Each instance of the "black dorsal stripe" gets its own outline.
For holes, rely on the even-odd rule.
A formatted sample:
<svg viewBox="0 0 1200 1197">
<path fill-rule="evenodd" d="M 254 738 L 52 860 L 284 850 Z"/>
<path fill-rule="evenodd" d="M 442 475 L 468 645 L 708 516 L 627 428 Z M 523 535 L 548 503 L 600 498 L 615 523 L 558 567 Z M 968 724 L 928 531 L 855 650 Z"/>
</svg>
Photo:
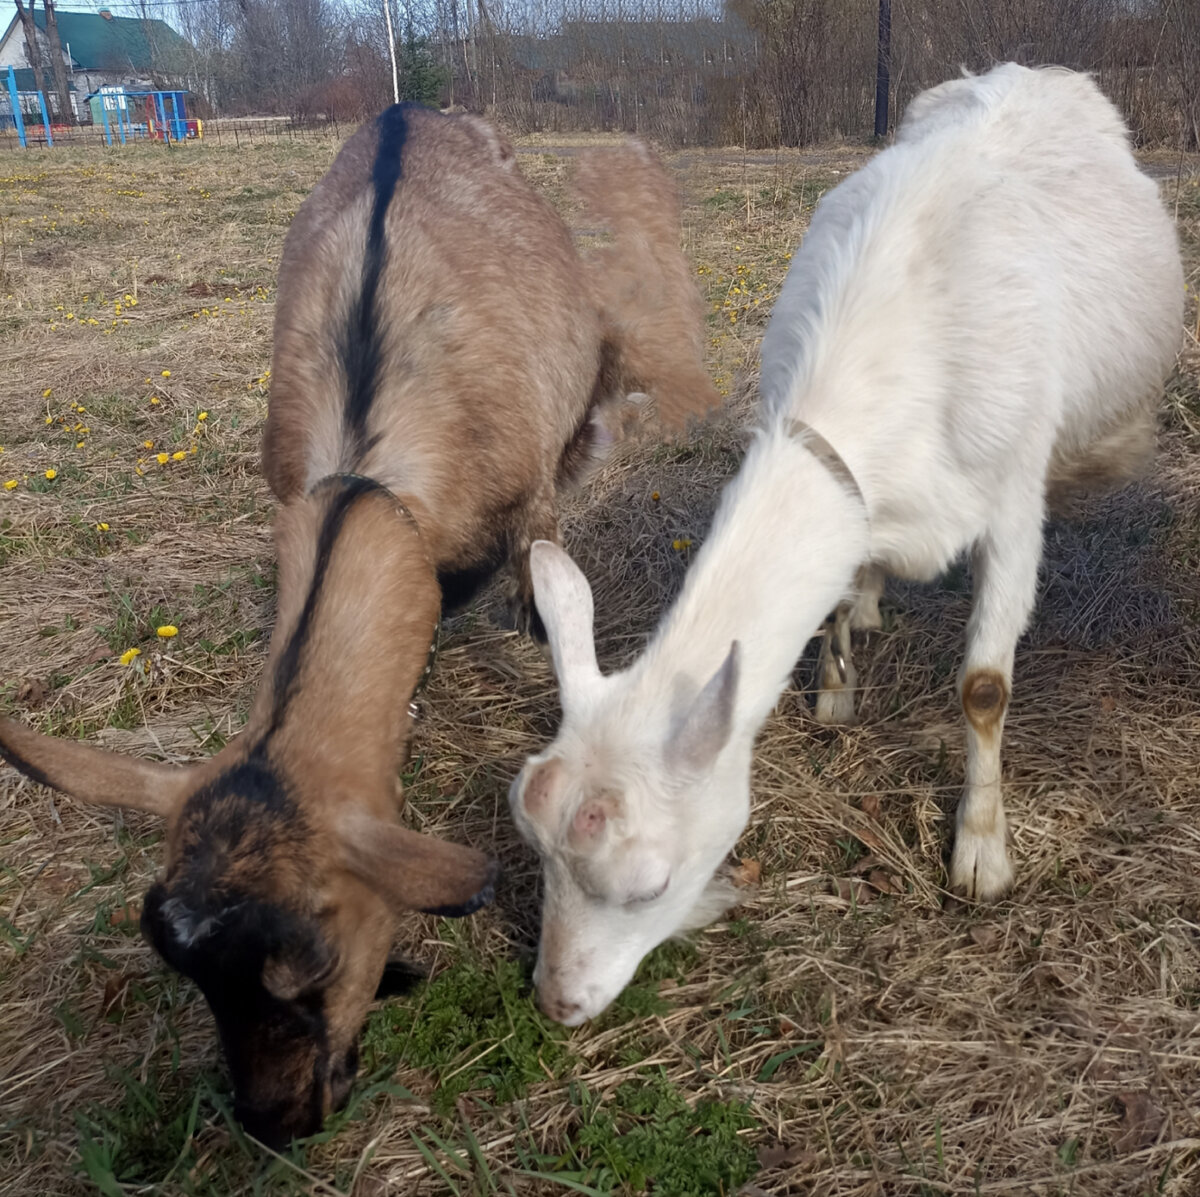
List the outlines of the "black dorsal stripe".
<svg viewBox="0 0 1200 1197">
<path fill-rule="evenodd" d="M 327 487 L 338 487 L 321 524 L 313 573 L 306 599 L 297 623 L 280 657 L 275 671 L 273 712 L 267 738 L 280 728 L 296 688 L 303 652 L 310 634 L 315 613 L 333 550 L 348 514 L 358 499 L 367 493 L 384 489 L 375 480 L 353 475 L 342 475 L 328 480 L 314 489 L 314 494 Z"/>
<path fill-rule="evenodd" d="M 355 464 L 367 448 L 367 422 L 377 389 L 382 366 L 383 350 L 378 308 L 378 291 L 386 260 L 385 217 L 401 175 L 403 151 L 408 131 L 407 113 L 411 105 L 390 106 L 377 120 L 379 137 L 372 173 L 373 201 L 364 250 L 361 287 L 348 312 L 340 349 L 346 381 L 345 422 L 350 437 Z"/>
</svg>

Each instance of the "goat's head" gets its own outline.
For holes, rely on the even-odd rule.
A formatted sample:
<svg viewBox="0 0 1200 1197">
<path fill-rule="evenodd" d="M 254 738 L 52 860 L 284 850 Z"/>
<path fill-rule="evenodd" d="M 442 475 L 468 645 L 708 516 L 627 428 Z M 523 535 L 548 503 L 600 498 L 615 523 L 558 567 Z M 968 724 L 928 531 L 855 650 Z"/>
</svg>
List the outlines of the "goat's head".
<svg viewBox="0 0 1200 1197">
<path fill-rule="evenodd" d="M 160 765 L 41 735 L 18 723 L 0 720 L 0 756 L 32 778 L 88 802 L 152 812 L 167 818 L 165 868 L 143 903 L 142 931 L 167 963 L 197 982 L 214 1014 L 234 1084 L 237 1114 L 251 1132 L 272 1146 L 318 1130 L 323 1117 L 345 1099 L 356 1072 L 358 1031 L 383 974 L 399 913 L 416 910 L 465 916 L 491 899 L 495 864 L 480 852 L 405 830 L 395 820 L 395 758 L 407 724 L 406 701 L 423 669 L 438 605 L 437 582 L 426 564 L 407 569 L 415 536 L 387 493 L 338 484 L 322 488 L 276 517 L 281 566 L 279 611 L 265 678 L 246 732 L 209 761 L 188 768 Z M 379 611 L 364 636 L 359 614 Z"/>
<path fill-rule="evenodd" d="M 254 1135 L 273 1146 L 316 1131 L 325 1115 L 344 1102 L 356 1072 L 358 1031 L 384 971 L 399 912 L 417 910 L 465 916 L 491 899 L 495 867 L 482 853 L 405 830 L 393 821 L 358 813 L 318 823 L 298 800 L 294 784 L 270 756 L 246 755 L 240 743 L 205 764 L 183 769 L 162 766 L 39 735 L 17 723 L 0 720 L 0 755 L 30 777 L 89 802 L 165 814 L 168 824 L 165 870 L 144 899 L 142 932 L 167 963 L 196 982 L 213 1011 L 233 1080 L 238 1117 Z"/>
<path fill-rule="evenodd" d="M 519 831 L 541 856 L 545 870 L 542 932 L 535 978 L 540 1005 L 554 1019 L 573 1026 L 599 1014 L 622 990 L 647 952 L 674 934 L 705 924 L 732 902 L 732 888 L 714 875 L 745 823 L 749 804 L 749 746 L 731 735 L 739 669 L 737 643 L 710 679 L 671 678 L 659 686 L 641 665 L 605 678 L 598 669 L 593 642 L 591 591 L 582 573 L 562 549 L 542 540 L 532 547 L 531 566 L 538 609 L 545 623 L 559 685 L 564 718 L 558 737 L 543 753 L 530 758 L 510 788 L 510 802 Z"/>
</svg>

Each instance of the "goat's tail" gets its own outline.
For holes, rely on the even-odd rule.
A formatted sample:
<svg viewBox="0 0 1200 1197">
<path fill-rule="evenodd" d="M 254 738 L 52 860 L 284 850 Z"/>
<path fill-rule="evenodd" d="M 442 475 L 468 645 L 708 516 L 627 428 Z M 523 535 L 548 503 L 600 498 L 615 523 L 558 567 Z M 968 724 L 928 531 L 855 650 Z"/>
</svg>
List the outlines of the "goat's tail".
<svg viewBox="0 0 1200 1197">
<path fill-rule="evenodd" d="M 704 304 L 680 245 L 679 199 L 666 169 L 643 144 L 632 139 L 621 148 L 589 151 L 580 156 L 574 186 L 590 217 L 608 227 L 613 240 L 588 254 L 591 289 L 604 323 L 606 338 L 615 350 L 621 381 L 627 391 L 645 391 L 655 399 L 660 421 L 668 427 L 682 428 L 690 415 L 701 416 L 720 404 L 719 398 L 704 364 Z"/>
</svg>

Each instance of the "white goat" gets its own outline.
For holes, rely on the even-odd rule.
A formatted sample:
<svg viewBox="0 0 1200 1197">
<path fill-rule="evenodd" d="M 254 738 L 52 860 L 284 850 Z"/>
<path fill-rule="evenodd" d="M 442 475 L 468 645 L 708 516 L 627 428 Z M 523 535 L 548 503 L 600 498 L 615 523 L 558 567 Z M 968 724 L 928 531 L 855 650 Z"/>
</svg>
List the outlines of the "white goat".
<svg viewBox="0 0 1200 1197">
<path fill-rule="evenodd" d="M 644 954 L 671 934 L 708 922 L 731 900 L 728 885 L 714 875 L 747 822 L 752 743 L 824 613 L 858 595 L 843 622 L 871 623 L 884 573 L 931 580 L 967 548 L 972 552 L 975 598 L 959 682 L 969 749 L 949 883 L 971 899 L 996 899 L 1012 884 L 1001 795 L 1000 742 L 1016 643 L 1032 611 L 1048 497 L 1065 485 L 1126 479 L 1152 449 L 1155 403 L 1178 346 L 1183 291 L 1176 238 L 1152 182 L 1137 171 L 1120 118 L 1089 78 L 1062 70 L 1029 70 L 1010 64 L 928 90 L 913 102 L 894 145 L 824 198 L 786 282 L 763 344 L 761 425 L 680 595 L 640 661 L 607 678 L 596 667 L 589 584 L 564 552 L 546 541 L 531 549 L 535 598 L 549 634 L 565 717 L 555 743 L 528 762 L 509 793 L 518 826 L 545 858 L 545 904 L 536 983 L 549 1015 L 572 1026 L 600 1012 L 630 979 Z"/>
</svg>

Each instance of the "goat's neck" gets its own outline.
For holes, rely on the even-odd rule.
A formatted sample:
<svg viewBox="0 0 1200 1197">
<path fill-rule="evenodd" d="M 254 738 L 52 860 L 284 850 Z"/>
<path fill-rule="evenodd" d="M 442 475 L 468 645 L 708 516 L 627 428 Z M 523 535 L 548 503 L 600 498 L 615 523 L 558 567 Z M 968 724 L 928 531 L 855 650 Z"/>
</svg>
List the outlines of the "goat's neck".
<svg viewBox="0 0 1200 1197">
<path fill-rule="evenodd" d="M 270 754 L 326 793 L 392 793 L 397 760 L 409 732 L 408 703 L 426 667 L 440 607 L 440 591 L 417 527 L 404 505 L 380 488 L 352 494 L 330 485 L 280 511 L 275 530 L 280 563 L 278 615 L 264 680 L 251 717 L 250 740 L 266 744 Z"/>
<path fill-rule="evenodd" d="M 734 640 L 740 641 L 740 674 L 734 726 L 752 737 L 771 711 L 807 641 L 816 633 L 824 617 L 846 596 L 868 551 L 868 526 L 862 499 L 795 438 L 777 429 L 757 434 L 737 477 L 727 486 L 708 537 L 686 579 L 684 588 L 645 659 L 649 674 L 672 688 L 682 674 L 699 688 L 718 670 Z"/>
</svg>

